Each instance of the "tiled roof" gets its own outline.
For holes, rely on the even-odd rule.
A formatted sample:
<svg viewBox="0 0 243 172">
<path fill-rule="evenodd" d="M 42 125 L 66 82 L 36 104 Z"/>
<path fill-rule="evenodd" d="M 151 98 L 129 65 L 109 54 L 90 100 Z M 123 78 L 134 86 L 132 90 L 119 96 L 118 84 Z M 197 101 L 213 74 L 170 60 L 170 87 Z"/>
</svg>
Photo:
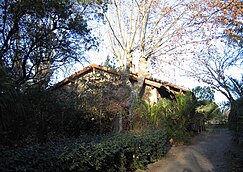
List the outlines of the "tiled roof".
<svg viewBox="0 0 243 172">
<path fill-rule="evenodd" d="M 94 64 L 92 64 L 87 67 L 75 73 L 68 77 L 56 84 L 52 87 L 49 89 L 53 90 L 63 86 L 69 83 L 77 78 L 90 72 L 96 69 L 112 74 L 113 74 L 118 76 L 122 74 L 118 71 L 111 68 L 98 65 Z M 185 92 L 190 90 L 171 83 L 160 80 L 150 77 L 146 77 L 144 83 L 147 85 L 152 86 L 157 88 L 164 87 L 169 90 L 179 92 Z M 129 79 L 136 81 L 138 80 L 138 75 L 135 73 L 130 73 Z"/>
</svg>

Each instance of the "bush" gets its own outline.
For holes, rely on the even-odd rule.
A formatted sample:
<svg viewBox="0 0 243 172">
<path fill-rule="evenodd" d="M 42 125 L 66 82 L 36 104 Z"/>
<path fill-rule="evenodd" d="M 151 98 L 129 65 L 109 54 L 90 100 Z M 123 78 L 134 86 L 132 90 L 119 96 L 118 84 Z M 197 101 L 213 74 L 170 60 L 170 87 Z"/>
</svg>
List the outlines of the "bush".
<svg viewBox="0 0 243 172">
<path fill-rule="evenodd" d="M 54 139 L 69 137 L 77 137 L 83 134 L 95 135 L 100 134 L 110 134 L 112 126 L 111 114 L 107 115 L 99 116 L 92 111 L 83 106 L 83 102 L 73 95 L 71 95 L 62 99 L 58 99 L 56 94 L 52 92 L 42 91 L 37 89 L 33 89 L 24 94 L 12 91 L 11 96 L 9 95 L 10 93 L 6 91 L 1 94 L 0 95 L 0 145 L 14 147 L 22 146 L 27 144 L 44 143 Z M 8 100 L 7 97 L 15 97 L 15 99 Z M 2 94 L 5 101 L 2 101 Z M 5 102 L 2 105 L 1 102 Z"/>
<path fill-rule="evenodd" d="M 38 144 L 31 146 L 14 150 L 7 150 L 1 152 L 0 159 L 0 171 L 125 171 L 139 169 L 146 169 L 147 164 L 155 161 L 165 154 L 164 148 L 166 141 L 166 136 L 164 132 L 159 130 L 155 131 L 148 131 L 140 134 L 130 133 L 121 134 L 103 137 L 81 137 L 77 139 L 66 139 L 56 142 L 51 142 L 41 145 Z"/>
<path fill-rule="evenodd" d="M 238 99 L 234 102 L 233 102 L 231 106 L 231 110 L 229 116 L 229 127 L 233 132 L 234 136 L 234 140 L 240 144 L 241 145 L 243 145 L 243 98 L 239 98 L 241 99 Z"/>
<path fill-rule="evenodd" d="M 187 141 L 187 134 L 190 130 L 190 126 L 197 121 L 195 114 L 195 110 L 197 102 L 196 98 L 194 97 L 192 93 L 189 92 L 184 95 L 176 95 L 175 100 L 172 100 L 164 98 L 160 100 L 157 104 L 150 104 L 142 100 L 138 100 L 134 111 L 133 122 L 134 130 L 141 130 L 145 128 L 150 128 L 161 129 L 166 131 L 168 138 L 172 138 L 176 142 L 183 142 Z"/>
</svg>

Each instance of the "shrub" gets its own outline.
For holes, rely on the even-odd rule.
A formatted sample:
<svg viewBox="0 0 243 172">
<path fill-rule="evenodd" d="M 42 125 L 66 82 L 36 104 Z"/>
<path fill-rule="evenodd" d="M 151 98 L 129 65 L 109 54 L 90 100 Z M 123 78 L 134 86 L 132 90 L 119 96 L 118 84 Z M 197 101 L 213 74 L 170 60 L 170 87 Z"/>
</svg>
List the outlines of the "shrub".
<svg viewBox="0 0 243 172">
<path fill-rule="evenodd" d="M 234 137 L 235 140 L 241 145 L 243 145 L 243 98 L 239 98 L 241 99 L 238 99 L 234 102 L 233 102 L 231 106 L 231 110 L 229 116 L 229 128 L 233 131 Z"/>
<path fill-rule="evenodd" d="M 186 141 L 187 137 L 186 137 L 186 132 L 190 130 L 190 126 L 195 120 L 196 122 L 195 115 L 195 110 L 197 101 L 195 97 L 189 92 L 184 95 L 176 95 L 176 99 L 172 100 L 164 98 L 160 100 L 157 104 L 152 105 L 142 100 L 138 100 L 134 112 L 135 112 L 134 116 L 135 120 L 133 120 L 134 129 L 137 130 L 145 128 L 150 128 L 161 129 L 167 132 L 168 138 L 173 138 L 174 142 L 175 141 L 181 142 Z"/>
<path fill-rule="evenodd" d="M 81 137 L 77 139 L 64 139 L 57 142 L 51 142 L 41 145 L 38 144 L 31 146 L 14 150 L 8 150 L 2 151 L 0 158 L 0 171 L 125 171 L 139 169 L 146 169 L 147 164 L 155 161 L 165 154 L 164 148 L 166 141 L 166 136 L 164 132 L 159 130 L 154 131 L 149 131 L 138 134 L 134 133 L 126 133 L 103 137 Z"/>
<path fill-rule="evenodd" d="M 83 106 L 83 102 L 78 98 L 76 98 L 73 94 L 60 100 L 53 92 L 42 91 L 37 89 L 33 89 L 24 94 L 15 92 L 11 93 L 6 91 L 2 91 L 0 98 L 0 145 L 12 147 L 22 146 L 26 144 L 43 143 L 55 139 L 69 137 L 77 137 L 83 134 L 95 135 L 100 134 L 107 134 L 111 132 L 112 122 L 108 115 L 99 116 L 92 111 Z M 4 103 L 2 104 L 2 96 L 3 94 Z M 15 96 L 15 100 L 11 98 Z M 10 100 L 5 98 L 10 97 Z"/>
</svg>

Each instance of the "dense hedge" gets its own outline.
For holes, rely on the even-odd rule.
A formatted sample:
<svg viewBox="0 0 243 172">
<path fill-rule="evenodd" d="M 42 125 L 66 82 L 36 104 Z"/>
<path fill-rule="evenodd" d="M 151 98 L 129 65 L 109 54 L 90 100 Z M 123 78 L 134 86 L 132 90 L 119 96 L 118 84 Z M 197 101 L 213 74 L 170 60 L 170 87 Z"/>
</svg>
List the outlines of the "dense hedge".
<svg viewBox="0 0 243 172">
<path fill-rule="evenodd" d="M 113 119 L 116 113 L 109 113 L 102 115 L 99 113 L 95 113 L 91 108 L 87 108 L 77 95 L 70 94 L 59 101 L 58 97 L 55 93 L 42 91 L 34 89 L 25 94 L 14 92 L 16 94 L 7 94 L 3 96 L 0 90 L 0 145 L 12 147 L 21 146 L 28 144 L 44 143 L 54 139 L 70 137 L 77 137 L 83 134 L 94 135 L 106 135 L 112 132 Z M 5 93 L 11 92 L 6 90 Z M 3 101 L 4 106 L 1 105 Z"/>
<path fill-rule="evenodd" d="M 234 140 L 238 142 L 239 144 L 243 146 L 243 98 L 239 98 L 241 99 L 238 99 L 234 102 L 231 105 L 231 110 L 229 116 L 229 127 L 233 132 L 234 136 Z"/>
<path fill-rule="evenodd" d="M 100 137 L 88 138 L 82 137 L 78 139 L 67 139 L 56 142 L 50 142 L 46 144 L 29 146 L 27 147 L 14 150 L 0 151 L 0 171 L 129 171 L 137 169 L 145 169 L 148 163 L 154 162 L 159 158 L 164 155 L 165 151 L 166 135 L 163 131 L 155 130 L 157 131 L 148 131 L 141 134 L 130 133 L 113 135 L 108 137 Z"/>
</svg>

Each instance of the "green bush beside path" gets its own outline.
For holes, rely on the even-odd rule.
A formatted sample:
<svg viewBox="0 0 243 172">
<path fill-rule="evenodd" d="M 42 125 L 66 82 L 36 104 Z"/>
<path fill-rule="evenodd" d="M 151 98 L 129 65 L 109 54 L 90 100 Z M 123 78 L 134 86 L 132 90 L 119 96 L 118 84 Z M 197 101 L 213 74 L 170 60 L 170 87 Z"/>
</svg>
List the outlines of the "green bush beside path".
<svg viewBox="0 0 243 172">
<path fill-rule="evenodd" d="M 78 171 L 129 171 L 139 169 L 146 169 L 147 165 L 148 164 L 157 160 L 165 154 L 166 134 L 160 130 L 153 131 L 147 131 L 139 134 L 135 133 L 124 133 L 111 136 L 101 137 L 95 137 L 91 139 L 85 139 L 84 137 L 77 139 L 67 139 L 56 142 L 51 142 L 46 144 L 29 146 L 24 148 L 20 148 L 15 150 L 10 150 L 2 151 L 0 157 L 0 171 Z"/>
</svg>

